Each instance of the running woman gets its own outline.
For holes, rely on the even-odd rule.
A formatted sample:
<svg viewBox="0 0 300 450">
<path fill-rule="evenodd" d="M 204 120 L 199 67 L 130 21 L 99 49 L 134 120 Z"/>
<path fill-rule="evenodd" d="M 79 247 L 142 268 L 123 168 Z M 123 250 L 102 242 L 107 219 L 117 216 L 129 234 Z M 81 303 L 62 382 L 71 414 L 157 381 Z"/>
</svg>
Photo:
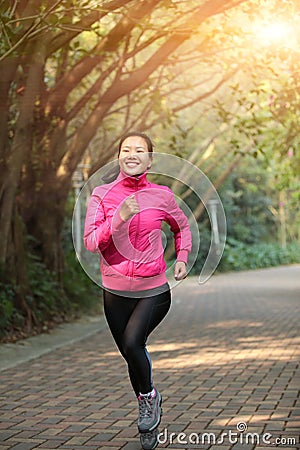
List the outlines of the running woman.
<svg viewBox="0 0 300 450">
<path fill-rule="evenodd" d="M 87 249 L 92 252 L 99 252 L 102 278 L 104 309 L 105 316 L 115 342 L 121 354 L 127 362 L 129 377 L 139 404 L 138 429 L 141 434 L 141 442 L 144 449 L 153 449 L 157 444 L 157 428 L 161 419 L 161 408 L 162 398 L 160 393 L 153 384 L 151 359 L 146 347 L 147 338 L 162 321 L 168 312 L 171 304 L 171 294 L 166 275 L 166 267 L 161 235 L 162 222 L 167 222 L 174 236 L 176 256 L 174 270 L 175 280 L 182 280 L 187 276 L 186 266 L 189 253 L 191 249 L 191 234 L 187 218 L 177 204 L 173 193 L 169 187 L 148 182 L 147 173 L 151 166 L 153 155 L 153 143 L 147 135 L 137 132 L 131 132 L 122 137 L 119 144 L 118 158 L 120 171 L 116 179 L 112 182 L 95 188 L 89 201 L 86 217 L 84 235 L 84 242 Z"/>
</svg>

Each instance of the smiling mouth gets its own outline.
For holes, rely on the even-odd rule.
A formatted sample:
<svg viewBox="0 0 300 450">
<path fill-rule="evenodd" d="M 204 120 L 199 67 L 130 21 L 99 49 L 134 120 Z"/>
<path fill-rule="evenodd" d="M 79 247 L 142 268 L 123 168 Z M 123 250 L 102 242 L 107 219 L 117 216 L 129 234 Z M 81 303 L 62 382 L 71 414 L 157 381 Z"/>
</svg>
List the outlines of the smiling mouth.
<svg viewBox="0 0 300 450">
<path fill-rule="evenodd" d="M 127 162 L 126 165 L 128 167 L 133 168 L 139 165 L 139 163 L 137 162 Z"/>
</svg>

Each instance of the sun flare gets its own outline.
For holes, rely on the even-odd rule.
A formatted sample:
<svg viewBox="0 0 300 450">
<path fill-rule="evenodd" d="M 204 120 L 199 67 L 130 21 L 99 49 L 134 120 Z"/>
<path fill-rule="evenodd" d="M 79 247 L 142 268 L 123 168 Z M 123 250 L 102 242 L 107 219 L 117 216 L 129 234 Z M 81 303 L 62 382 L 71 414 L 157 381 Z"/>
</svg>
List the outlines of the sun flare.
<svg viewBox="0 0 300 450">
<path fill-rule="evenodd" d="M 281 22 L 277 22 L 279 23 L 272 23 L 268 24 L 261 28 L 259 32 L 260 37 L 271 43 L 273 42 L 280 41 L 284 40 L 290 35 L 291 31 L 287 23 Z"/>
<path fill-rule="evenodd" d="M 290 48 L 294 47 L 296 43 L 296 38 L 293 27 L 287 22 L 281 21 L 276 22 L 271 22 L 257 23 L 253 25 L 253 32 L 261 45 L 270 46 L 274 45 L 278 46 L 282 46 Z"/>
</svg>

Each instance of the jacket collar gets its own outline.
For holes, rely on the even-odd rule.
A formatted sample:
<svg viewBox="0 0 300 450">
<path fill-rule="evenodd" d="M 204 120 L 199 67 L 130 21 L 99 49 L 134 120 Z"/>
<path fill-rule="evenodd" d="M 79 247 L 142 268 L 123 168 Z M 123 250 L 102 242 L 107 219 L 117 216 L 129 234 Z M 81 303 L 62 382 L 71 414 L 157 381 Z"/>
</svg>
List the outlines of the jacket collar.
<svg viewBox="0 0 300 450">
<path fill-rule="evenodd" d="M 148 171 L 145 172 L 138 177 L 126 175 L 121 169 L 120 172 L 117 178 L 116 182 L 121 182 L 124 186 L 134 188 L 138 188 L 140 189 L 147 186 L 149 183 L 147 179 L 147 175 Z"/>
</svg>

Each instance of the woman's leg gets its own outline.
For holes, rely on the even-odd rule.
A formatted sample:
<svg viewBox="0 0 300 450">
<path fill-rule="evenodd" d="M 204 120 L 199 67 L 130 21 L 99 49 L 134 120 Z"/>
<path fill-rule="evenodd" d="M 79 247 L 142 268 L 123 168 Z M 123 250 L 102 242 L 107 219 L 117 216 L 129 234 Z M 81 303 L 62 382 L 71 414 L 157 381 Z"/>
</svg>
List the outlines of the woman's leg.
<svg viewBox="0 0 300 450">
<path fill-rule="evenodd" d="M 135 376 L 138 381 L 139 389 L 139 393 L 147 393 L 151 392 L 153 388 L 152 379 L 152 366 L 150 357 L 146 347 L 146 342 L 148 337 L 164 318 L 168 312 L 171 304 L 171 295 L 169 290 L 169 291 L 150 297 L 139 299 L 131 315 L 124 331 L 123 340 L 123 348 L 126 358 L 134 372 Z"/>
<path fill-rule="evenodd" d="M 128 298 L 119 296 L 108 291 L 103 291 L 104 307 L 104 311 L 106 319 L 113 337 L 118 348 L 120 352 L 127 362 L 128 366 L 128 371 L 131 383 L 134 391 L 137 396 L 139 393 L 139 385 L 133 370 L 130 366 L 128 362 L 124 353 L 123 346 L 123 336 L 128 322 L 133 310 L 137 303 L 137 299 Z"/>
<path fill-rule="evenodd" d="M 104 311 L 113 336 L 118 347 L 121 353 L 128 363 L 129 374 L 134 391 L 137 396 L 140 392 L 147 393 L 152 390 L 152 376 L 151 361 L 146 348 L 146 342 L 149 335 L 158 325 L 166 315 L 170 307 L 171 301 L 171 297 L 170 290 L 154 296 L 139 299 L 122 297 L 106 291 L 104 293 Z"/>
<path fill-rule="evenodd" d="M 132 313 L 124 333 L 124 350 L 127 358 L 134 370 L 134 372 L 139 384 L 140 394 L 138 398 L 139 407 L 138 426 L 140 433 L 148 433 L 157 428 L 160 422 L 161 416 L 161 404 L 162 400 L 161 395 L 157 390 L 153 388 L 151 360 L 146 347 L 146 342 L 149 335 L 158 325 L 166 315 L 170 307 L 171 301 L 170 291 L 150 297 L 140 299 Z"/>
<path fill-rule="evenodd" d="M 151 297 L 136 299 L 120 297 L 116 295 L 106 292 L 104 296 L 104 309 L 109 325 L 118 347 L 128 364 L 129 374 L 134 391 L 138 398 L 139 406 L 138 428 L 141 433 L 147 433 L 156 429 L 160 423 L 161 413 L 161 403 L 162 399 L 159 392 L 153 389 L 151 360 L 146 348 L 146 342 L 149 335 L 165 317 L 170 307 L 171 301 L 171 296 L 169 288 L 168 291 Z"/>
</svg>

